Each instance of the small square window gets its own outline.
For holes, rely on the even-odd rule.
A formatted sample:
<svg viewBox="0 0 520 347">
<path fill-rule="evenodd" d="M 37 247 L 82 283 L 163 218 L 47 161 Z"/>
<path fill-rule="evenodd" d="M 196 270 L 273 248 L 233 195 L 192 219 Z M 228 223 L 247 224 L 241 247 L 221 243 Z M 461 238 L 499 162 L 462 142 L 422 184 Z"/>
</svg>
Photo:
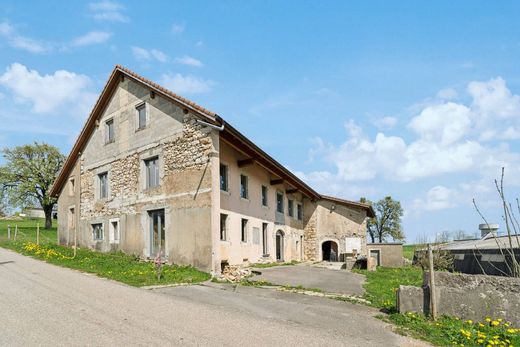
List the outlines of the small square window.
<svg viewBox="0 0 520 347">
<path fill-rule="evenodd" d="M 248 177 L 244 175 L 240 175 L 240 194 L 241 198 L 246 199 L 248 199 Z"/>
<path fill-rule="evenodd" d="M 139 104 L 136 108 L 138 121 L 138 129 L 144 129 L 146 126 L 146 104 L 144 103 L 140 105 Z"/>
<path fill-rule="evenodd" d="M 227 192 L 228 190 L 229 185 L 228 184 L 228 166 L 223 164 L 220 164 L 220 189 Z"/>
<path fill-rule="evenodd" d="M 101 199 L 108 198 L 108 174 L 109 173 L 105 172 L 98 175 L 99 183 L 99 198 Z"/>
<path fill-rule="evenodd" d="M 158 157 L 156 157 L 144 161 L 146 170 L 146 189 L 151 188 L 159 186 L 159 166 Z"/>
<path fill-rule="evenodd" d="M 228 215 L 224 214 L 221 214 L 220 217 L 220 240 L 225 241 L 227 238 L 227 221 Z"/>
<path fill-rule="evenodd" d="M 277 200 L 276 202 L 277 208 L 277 212 L 279 213 L 283 213 L 284 211 L 284 206 L 283 199 L 284 201 L 283 194 L 284 193 L 278 192 L 277 192 L 276 196 Z"/>
<path fill-rule="evenodd" d="M 92 224 L 92 228 L 93 240 L 95 241 L 99 241 L 104 239 L 103 224 L 99 223 L 100 224 Z"/>
<path fill-rule="evenodd" d="M 241 241 L 243 242 L 247 242 L 247 232 L 248 220 L 246 219 L 242 219 L 241 222 Z"/>
<path fill-rule="evenodd" d="M 261 188 L 262 192 L 262 205 L 264 206 L 268 206 L 268 191 L 267 186 L 263 186 L 263 184 Z"/>
<path fill-rule="evenodd" d="M 105 122 L 105 142 L 107 143 L 111 143 L 115 141 L 114 125 L 114 121 L 115 120 L 111 119 Z"/>
<path fill-rule="evenodd" d="M 293 217 L 294 217 L 294 201 L 292 199 L 288 199 L 288 216 Z"/>
</svg>

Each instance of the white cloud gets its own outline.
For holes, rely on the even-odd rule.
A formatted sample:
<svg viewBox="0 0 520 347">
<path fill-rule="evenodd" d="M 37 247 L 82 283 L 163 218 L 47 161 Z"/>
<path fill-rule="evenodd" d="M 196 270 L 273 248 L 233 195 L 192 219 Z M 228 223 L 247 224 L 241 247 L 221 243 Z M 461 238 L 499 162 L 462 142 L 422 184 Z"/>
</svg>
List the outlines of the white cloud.
<svg viewBox="0 0 520 347">
<path fill-rule="evenodd" d="M 61 106 L 65 103 L 73 103 L 78 104 L 89 103 L 92 98 L 91 94 L 86 92 L 86 89 L 90 83 L 90 79 L 86 76 L 63 70 L 57 70 L 53 74 L 41 75 L 37 70 L 30 70 L 24 65 L 18 63 L 14 63 L 7 68 L 5 73 L 0 76 L 0 84 L 9 89 L 18 103 L 29 103 L 32 107 L 32 111 L 38 113 L 48 113 L 53 111 Z"/>
<path fill-rule="evenodd" d="M 520 117 L 520 96 L 516 95 L 513 95 L 507 87 L 505 81 L 500 77 L 484 82 L 470 82 L 467 89 L 468 93 L 473 97 L 473 102 L 472 106 L 483 118 L 494 118 L 505 119 L 515 117 Z"/>
<path fill-rule="evenodd" d="M 84 35 L 79 37 L 74 38 L 71 43 L 72 46 L 85 46 L 99 44 L 103 43 L 109 40 L 112 35 L 112 34 L 108 32 L 98 31 L 91 31 Z"/>
<path fill-rule="evenodd" d="M 391 129 L 396 125 L 398 121 L 397 118 L 389 116 L 385 116 L 373 120 L 372 123 L 375 126 L 379 129 Z"/>
<path fill-rule="evenodd" d="M 456 191 L 440 185 L 432 188 L 426 193 L 426 199 L 415 199 L 413 205 L 414 209 L 419 210 L 432 211 L 445 209 L 455 207 L 458 193 Z"/>
<path fill-rule="evenodd" d="M 192 66 L 197 67 L 202 67 L 203 65 L 203 63 L 201 61 L 194 58 L 190 56 L 182 56 L 184 57 L 175 58 L 174 60 L 175 62 L 180 64 Z"/>
<path fill-rule="evenodd" d="M 100 2 L 90 3 L 89 8 L 93 14 L 92 13 L 92 17 L 98 20 L 103 21 L 110 21 L 126 23 L 129 22 L 129 18 L 123 14 L 124 6 L 119 3 L 112 1 L 105 0 Z"/>
<path fill-rule="evenodd" d="M 27 51 L 31 53 L 45 53 L 49 51 L 53 48 L 51 44 L 46 42 L 34 39 L 18 34 L 15 28 L 7 22 L 3 21 L 5 22 L 0 23 L 0 36 L 3 36 L 7 41 L 10 46 L 15 48 L 20 49 Z"/>
<path fill-rule="evenodd" d="M 406 182 L 453 173 L 484 177 L 491 173 L 495 174 L 498 167 L 507 166 L 511 177 L 517 177 L 520 165 L 520 155 L 512 151 L 506 143 L 482 142 L 482 138 L 503 140 L 520 138 L 520 116 L 517 112 L 519 97 L 511 93 L 502 79 L 498 78 L 485 82 L 472 82 L 468 84 L 468 92 L 473 99 L 469 105 L 448 101 L 425 104 L 409 122 L 407 127 L 411 132 L 410 136 L 389 136 L 382 132 L 377 133 L 374 138 L 367 136 L 361 128 L 352 121 L 346 122 L 347 140 L 339 145 L 328 144 L 321 139 L 315 140 L 315 147 L 310 152 L 310 160 L 320 158 L 337 170 L 330 172 L 330 184 L 352 184 L 352 182 L 364 182 L 378 178 L 396 182 Z M 509 183 L 519 185 L 520 181 L 513 178 Z M 314 177 L 311 172 L 306 177 Z M 485 123 L 489 119 L 496 120 Z"/>
<path fill-rule="evenodd" d="M 161 84 L 170 89 L 174 92 L 181 94 L 185 93 L 188 94 L 203 93 L 211 91 L 212 87 L 215 83 L 210 80 L 205 80 L 197 77 L 191 76 L 184 76 L 178 73 L 174 75 L 166 74 L 162 75 Z"/>
<path fill-rule="evenodd" d="M 184 32 L 185 28 L 185 24 L 183 23 L 176 23 L 174 24 L 173 24 L 171 29 L 172 33 L 176 34 L 180 34 L 180 33 Z"/>
<path fill-rule="evenodd" d="M 169 59 L 167 55 L 163 52 L 159 50 L 155 49 L 151 49 L 149 50 L 141 47 L 133 46 L 132 48 L 131 46 L 133 56 L 139 61 L 157 60 L 158 61 L 163 63 L 168 61 Z"/>
<path fill-rule="evenodd" d="M 470 109 L 463 105 L 458 104 L 451 102 L 432 106 L 426 108 L 417 116 L 413 118 L 408 127 L 420 135 L 421 138 L 427 141 L 439 142 L 444 145 L 454 143 L 462 137 L 469 131 L 471 123 L 470 118 Z"/>
</svg>

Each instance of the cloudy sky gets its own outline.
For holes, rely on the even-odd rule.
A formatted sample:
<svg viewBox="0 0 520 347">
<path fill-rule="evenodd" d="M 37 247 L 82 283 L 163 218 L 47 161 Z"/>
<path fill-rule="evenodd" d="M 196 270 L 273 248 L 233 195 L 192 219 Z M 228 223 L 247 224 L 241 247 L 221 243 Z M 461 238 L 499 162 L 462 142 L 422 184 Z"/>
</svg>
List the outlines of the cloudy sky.
<svg viewBox="0 0 520 347">
<path fill-rule="evenodd" d="M 520 27 L 518 2 L 440 1 L 419 4 L 412 1 L 349 2 L 275 1 L 167 1 L 94 2 L 62 1 L 26 3 L 4 0 L 0 5 L 0 147 L 44 140 L 68 152 L 114 64 L 121 64 L 216 112 L 319 191 L 357 201 L 362 195 L 374 201 L 389 195 L 401 201 L 405 211 L 403 223 L 408 242 L 445 230 L 464 230 L 474 233 L 480 220 L 471 204 L 474 197 L 490 221 L 502 224 L 500 207 L 493 181 L 505 166 L 507 195 L 512 202 L 520 193 Z"/>
</svg>

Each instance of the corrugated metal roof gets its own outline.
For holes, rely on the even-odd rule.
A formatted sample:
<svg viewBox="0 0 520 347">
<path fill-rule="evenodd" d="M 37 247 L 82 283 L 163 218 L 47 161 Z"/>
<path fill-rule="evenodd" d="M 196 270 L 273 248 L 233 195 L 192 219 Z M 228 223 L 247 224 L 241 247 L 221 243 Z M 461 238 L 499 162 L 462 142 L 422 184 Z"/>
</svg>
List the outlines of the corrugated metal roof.
<svg viewBox="0 0 520 347">
<path fill-rule="evenodd" d="M 446 250 L 461 250 L 484 249 L 498 249 L 500 248 L 505 249 L 510 247 L 509 240 L 508 236 L 500 236 L 496 237 L 490 237 L 486 239 L 473 240 L 461 241 L 457 241 L 442 245 L 436 247 L 436 248 Z M 520 235 L 512 235 L 512 244 L 514 248 L 520 248 Z"/>
</svg>

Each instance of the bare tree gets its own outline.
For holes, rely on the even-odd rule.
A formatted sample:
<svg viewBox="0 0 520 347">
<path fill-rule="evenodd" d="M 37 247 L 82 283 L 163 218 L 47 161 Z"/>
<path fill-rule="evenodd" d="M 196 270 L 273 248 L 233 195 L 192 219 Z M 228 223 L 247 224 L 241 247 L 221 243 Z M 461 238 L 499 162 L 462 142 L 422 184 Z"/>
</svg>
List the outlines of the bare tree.
<svg viewBox="0 0 520 347">
<path fill-rule="evenodd" d="M 520 225 L 513 208 L 512 204 L 507 202 L 505 195 L 504 184 L 504 174 L 505 170 L 503 167 L 502 170 L 500 182 L 495 179 L 495 185 L 501 201 L 503 215 L 502 217 L 505 224 L 507 241 L 506 245 L 502 244 L 498 239 L 496 234 L 492 231 L 492 237 L 496 240 L 497 247 L 504 258 L 507 270 L 507 273 L 497 268 L 501 272 L 512 277 L 520 277 L 520 267 L 516 254 L 515 249 L 520 250 L 520 238 L 519 234 L 520 230 Z M 473 198 L 473 203 L 476 210 L 483 220 L 485 224 L 490 225 L 479 209 L 474 199 Z M 518 198 L 516 200 L 516 210 L 520 215 L 520 202 Z M 477 248 L 473 253 L 482 253 Z M 479 261 L 479 265 L 484 274 L 485 272 Z M 490 266 L 496 267 L 490 262 Z"/>
</svg>

